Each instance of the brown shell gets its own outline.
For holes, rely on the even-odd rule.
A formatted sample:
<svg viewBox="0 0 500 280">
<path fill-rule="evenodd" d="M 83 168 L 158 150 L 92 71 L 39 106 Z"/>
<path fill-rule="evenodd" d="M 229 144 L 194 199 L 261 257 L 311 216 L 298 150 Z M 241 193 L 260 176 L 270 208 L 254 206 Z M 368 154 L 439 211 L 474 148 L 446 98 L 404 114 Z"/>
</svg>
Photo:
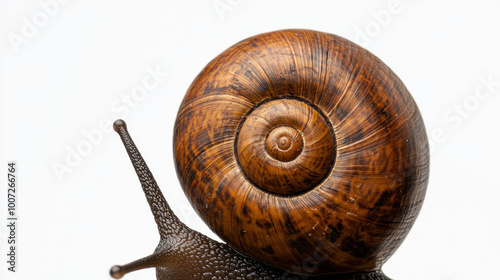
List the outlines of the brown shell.
<svg viewBox="0 0 500 280">
<path fill-rule="evenodd" d="M 178 177 L 191 203 L 212 230 L 239 252 L 271 265 L 295 272 L 314 274 L 378 269 L 400 245 L 414 222 L 422 205 L 428 179 L 429 161 L 428 142 L 422 118 L 413 99 L 398 77 L 379 59 L 361 47 L 335 35 L 305 30 L 284 30 L 255 36 L 240 42 L 225 51 L 208 64 L 193 82 L 180 107 L 174 130 L 174 155 Z"/>
</svg>

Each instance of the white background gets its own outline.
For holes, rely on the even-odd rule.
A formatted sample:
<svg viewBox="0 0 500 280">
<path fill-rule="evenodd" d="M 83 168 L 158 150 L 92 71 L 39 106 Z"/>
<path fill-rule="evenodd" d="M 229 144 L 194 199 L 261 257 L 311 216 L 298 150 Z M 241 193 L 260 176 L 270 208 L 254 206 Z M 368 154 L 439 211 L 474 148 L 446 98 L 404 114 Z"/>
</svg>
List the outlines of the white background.
<svg viewBox="0 0 500 280">
<path fill-rule="evenodd" d="M 180 188 L 174 171 L 172 153 L 172 136 L 173 124 L 179 104 L 190 83 L 204 66 L 219 53 L 240 40 L 259 33 L 287 28 L 306 28 L 337 34 L 365 46 L 393 69 L 410 90 L 421 110 L 432 146 L 431 177 L 424 206 L 414 227 L 401 247 L 383 267 L 386 274 L 395 279 L 498 279 L 500 272 L 499 212 L 500 104 L 500 6 L 498 1 L 253 1 L 247 0 L 169 1 L 64 1 L 35 0 L 31 1 L 2 1 L 0 5 L 1 152 L 0 173 L 7 174 L 7 160 L 16 160 L 18 164 L 19 203 L 18 210 L 18 273 L 6 272 L 6 190 L 6 180 L 1 184 L 0 219 L 0 279 L 109 279 L 108 270 L 113 264 L 123 264 L 149 254 L 155 249 L 158 238 L 153 219 L 122 144 L 114 132 L 100 130 L 100 123 L 124 118 L 134 139 L 175 211 L 190 226 L 214 237 L 192 210 Z M 128 274 L 125 279 L 154 279 L 154 269 Z M 54 169 L 58 164 L 66 166 L 65 172 L 58 176 Z M 79 150 L 85 153 L 79 160 L 73 153 Z M 95 143 L 89 144 L 86 134 L 91 134 Z M 143 80 L 148 80 L 149 89 L 142 88 Z"/>
</svg>

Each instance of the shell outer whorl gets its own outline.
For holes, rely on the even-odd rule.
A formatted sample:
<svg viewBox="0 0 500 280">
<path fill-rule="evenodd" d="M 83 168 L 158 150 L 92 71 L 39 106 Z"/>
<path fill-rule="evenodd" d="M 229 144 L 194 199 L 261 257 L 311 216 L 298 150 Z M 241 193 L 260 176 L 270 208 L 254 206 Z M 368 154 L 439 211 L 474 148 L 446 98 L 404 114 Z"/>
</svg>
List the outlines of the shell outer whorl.
<svg viewBox="0 0 500 280">
<path fill-rule="evenodd" d="M 262 262 L 297 273 L 318 274 L 377 270 L 390 257 L 403 241 L 414 222 L 422 205 L 428 180 L 429 156 L 427 137 L 420 113 L 412 97 L 397 76 L 373 54 L 338 36 L 307 30 L 284 30 L 258 35 L 242 41 L 226 50 L 208 64 L 191 84 L 181 105 L 174 128 L 174 157 L 178 177 L 190 202 L 212 230 L 235 249 Z"/>
</svg>

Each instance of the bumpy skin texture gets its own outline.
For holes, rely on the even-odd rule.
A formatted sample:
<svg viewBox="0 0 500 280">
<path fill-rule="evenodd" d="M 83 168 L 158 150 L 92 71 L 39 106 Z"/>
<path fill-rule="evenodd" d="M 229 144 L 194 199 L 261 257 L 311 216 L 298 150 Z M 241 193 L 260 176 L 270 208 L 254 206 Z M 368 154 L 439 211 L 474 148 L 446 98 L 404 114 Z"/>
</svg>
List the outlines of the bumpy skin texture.
<svg viewBox="0 0 500 280">
<path fill-rule="evenodd" d="M 165 251 L 169 255 L 168 262 L 179 268 L 177 271 L 173 271 L 171 267 L 167 268 L 157 268 L 157 279 L 195 279 L 218 280 L 246 280 L 250 279 L 269 280 L 299 280 L 303 279 L 314 280 L 389 280 L 382 272 L 366 272 L 338 275 L 315 276 L 305 275 L 296 275 L 283 270 L 270 267 L 237 253 L 227 245 L 212 240 L 201 234 L 196 232 L 190 234 L 178 242 L 174 249 L 170 249 Z M 157 250 L 161 250 L 161 243 Z"/>
<path fill-rule="evenodd" d="M 199 279 L 216 280 L 241 280 L 245 279 L 266 280 L 292 279 L 329 280 L 389 280 L 381 271 L 366 272 L 338 275 L 318 276 L 296 275 L 280 269 L 268 266 L 253 259 L 244 256 L 238 253 L 226 244 L 215 241 L 200 233 L 189 228 L 176 217 L 169 206 L 149 169 L 128 133 L 126 125 L 121 119 L 114 123 L 114 129 L 119 133 L 136 172 L 138 176 L 156 222 L 160 236 L 160 242 L 153 254 L 123 266 L 114 266 L 110 272 L 111 276 L 116 279 L 123 277 L 126 273 L 140 269 L 156 267 L 158 280 L 195 280 Z"/>
<path fill-rule="evenodd" d="M 180 107 L 174 130 L 174 155 L 179 180 L 194 208 L 213 231 L 236 250 L 266 263 L 299 273 L 315 274 L 379 269 L 401 244 L 414 222 L 422 205 L 428 180 L 429 156 L 427 137 L 420 113 L 409 92 L 400 80 L 383 62 L 363 48 L 335 35 L 305 30 L 285 30 L 258 35 L 242 41 L 223 52 L 207 65 L 192 83 Z M 310 266 L 302 263 L 315 263 Z"/>
</svg>

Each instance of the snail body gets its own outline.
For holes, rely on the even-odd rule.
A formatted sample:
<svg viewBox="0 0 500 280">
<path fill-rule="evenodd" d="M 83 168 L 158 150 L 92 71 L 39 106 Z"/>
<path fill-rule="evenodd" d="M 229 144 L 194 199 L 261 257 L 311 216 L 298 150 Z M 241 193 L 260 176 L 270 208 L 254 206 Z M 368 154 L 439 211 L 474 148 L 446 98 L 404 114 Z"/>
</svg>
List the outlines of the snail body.
<svg viewBox="0 0 500 280">
<path fill-rule="evenodd" d="M 118 277 L 129 271 L 146 267 L 157 267 L 157 279 L 167 279 L 173 275 L 178 279 L 294 279 L 300 275 L 312 275 L 308 279 L 386 279 L 380 268 L 401 244 L 414 222 L 422 205 L 428 180 L 429 156 L 427 137 L 421 116 L 413 99 L 399 78 L 379 59 L 364 49 L 338 36 L 309 30 L 284 30 L 255 36 L 240 42 L 222 53 L 207 65 L 193 82 L 182 101 L 174 128 L 174 156 L 178 178 L 191 204 L 208 225 L 226 244 L 219 243 L 187 228 L 173 214 L 132 142 L 122 121 L 115 124 L 115 129 L 120 133 L 138 174 L 158 225 L 161 238 L 160 244 L 153 255 L 125 266 L 112 268 L 112 276 Z M 178 257 L 171 248 L 185 244 Z M 173 271 L 172 266 L 184 268 L 186 272 Z"/>
</svg>

